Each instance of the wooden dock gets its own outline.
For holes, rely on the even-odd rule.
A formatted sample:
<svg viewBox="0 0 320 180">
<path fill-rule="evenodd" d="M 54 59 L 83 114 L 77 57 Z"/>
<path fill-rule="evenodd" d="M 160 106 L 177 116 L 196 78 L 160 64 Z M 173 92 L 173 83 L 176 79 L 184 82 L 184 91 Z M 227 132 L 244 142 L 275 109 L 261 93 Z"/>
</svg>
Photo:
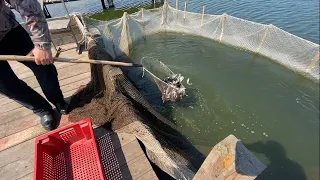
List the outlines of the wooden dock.
<svg viewBox="0 0 320 180">
<path fill-rule="evenodd" d="M 47 132 L 41 126 L 39 117 L 21 105 L 3 95 L 0 95 L 0 180 L 34 179 L 33 178 L 34 144 L 34 138 Z M 138 142 L 134 136 L 126 134 L 119 134 L 109 133 L 110 140 L 112 140 L 114 155 L 114 162 L 119 168 L 118 172 L 123 176 L 123 179 L 157 179 L 157 178 L 148 160 L 144 154 Z M 63 94 L 65 98 L 70 96 L 77 91 L 81 85 L 86 85 L 90 80 L 90 64 L 55 63 L 58 71 L 58 77 Z M 36 91 L 43 95 L 42 91 L 32 71 L 23 65 L 17 62 L 9 62 L 12 68 L 19 78 L 25 82 Z M 86 51 L 81 55 L 77 55 L 75 49 L 72 49 L 62 53 L 60 57 L 70 57 L 87 56 Z M 68 116 L 62 116 L 60 126 L 68 125 Z M 62 49 L 69 49 L 76 46 L 74 44 L 62 45 Z M 101 132 L 96 134 L 101 136 Z"/>
</svg>

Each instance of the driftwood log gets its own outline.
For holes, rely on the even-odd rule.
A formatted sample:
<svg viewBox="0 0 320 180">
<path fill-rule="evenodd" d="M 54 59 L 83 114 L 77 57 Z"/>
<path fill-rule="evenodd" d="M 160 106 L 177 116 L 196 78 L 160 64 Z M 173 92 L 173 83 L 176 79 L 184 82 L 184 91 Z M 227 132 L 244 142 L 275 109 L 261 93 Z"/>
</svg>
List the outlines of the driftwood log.
<svg viewBox="0 0 320 180">
<path fill-rule="evenodd" d="M 256 178 L 266 167 L 266 166 L 259 161 L 235 136 L 229 134 L 229 136 L 217 144 L 213 148 L 205 160 L 196 174 L 194 180 L 212 179 L 213 180 L 252 180 Z"/>
</svg>

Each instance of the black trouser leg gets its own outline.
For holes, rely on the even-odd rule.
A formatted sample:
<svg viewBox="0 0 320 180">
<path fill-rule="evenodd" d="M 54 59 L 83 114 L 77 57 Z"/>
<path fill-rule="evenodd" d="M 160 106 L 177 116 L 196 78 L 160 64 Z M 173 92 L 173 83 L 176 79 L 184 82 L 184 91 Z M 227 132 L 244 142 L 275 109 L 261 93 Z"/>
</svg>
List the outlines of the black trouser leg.
<svg viewBox="0 0 320 180">
<path fill-rule="evenodd" d="M 52 107 L 51 106 L 44 98 L 31 88 L 24 82 L 19 79 L 18 78 L 14 73 L 11 68 L 8 62 L 0 62 L 0 92 L 10 98 L 16 101 L 32 111 L 38 115 L 40 115 L 45 112 L 51 111 Z"/>
<path fill-rule="evenodd" d="M 46 100 L 22 81 L 18 79 L 7 62 L 0 62 L 0 92 L 5 95 L 17 101 L 33 111 L 38 114 L 41 115 L 42 112 L 47 111 L 51 111 L 52 107 Z M 57 73 L 56 69 L 54 65 L 43 66 L 41 65 L 37 65 L 33 62 L 21 62 L 25 65 L 31 69 L 35 75 L 44 93 L 48 100 L 54 104 L 64 102 L 62 93 L 60 89 L 59 84 L 57 77 Z M 27 55 L 34 47 L 34 46 L 27 32 L 20 26 L 11 30 L 0 42 L 0 55 Z"/>
<path fill-rule="evenodd" d="M 33 62 L 21 62 L 25 65 L 31 69 L 35 75 L 40 85 L 43 92 L 48 100 L 54 105 L 63 103 L 64 101 L 62 93 L 60 88 L 59 83 L 57 76 L 57 71 L 55 66 L 51 64 L 52 65 L 41 66 L 43 65 L 37 65 Z"/>
</svg>

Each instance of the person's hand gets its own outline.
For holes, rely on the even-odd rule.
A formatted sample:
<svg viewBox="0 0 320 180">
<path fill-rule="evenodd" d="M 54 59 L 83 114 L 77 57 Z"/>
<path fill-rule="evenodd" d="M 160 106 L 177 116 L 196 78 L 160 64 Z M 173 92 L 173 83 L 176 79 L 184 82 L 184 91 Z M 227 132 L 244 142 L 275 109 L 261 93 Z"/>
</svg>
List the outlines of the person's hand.
<svg viewBox="0 0 320 180">
<path fill-rule="evenodd" d="M 31 55 L 35 57 L 35 63 L 38 65 L 46 65 L 53 64 L 54 61 L 53 60 L 52 54 L 51 50 L 44 50 L 36 48 L 34 48 L 30 54 Z"/>
</svg>

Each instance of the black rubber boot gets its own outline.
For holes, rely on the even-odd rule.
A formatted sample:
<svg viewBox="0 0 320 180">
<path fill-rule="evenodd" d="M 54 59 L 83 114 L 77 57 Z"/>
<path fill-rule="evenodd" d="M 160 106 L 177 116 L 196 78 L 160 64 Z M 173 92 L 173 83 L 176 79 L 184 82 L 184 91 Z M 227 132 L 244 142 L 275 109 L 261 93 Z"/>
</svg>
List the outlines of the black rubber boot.
<svg viewBox="0 0 320 180">
<path fill-rule="evenodd" d="M 41 117 L 40 115 L 40 120 L 41 124 L 45 130 L 49 131 L 53 130 L 57 128 L 59 124 L 59 117 L 56 115 L 55 115 L 54 111 L 50 111 L 52 112 L 46 112 L 42 113 Z"/>
<path fill-rule="evenodd" d="M 55 104 L 55 106 L 57 110 L 60 114 L 67 115 L 71 110 L 70 106 L 69 105 L 69 104 L 64 101 L 61 103 L 59 103 Z"/>
</svg>

